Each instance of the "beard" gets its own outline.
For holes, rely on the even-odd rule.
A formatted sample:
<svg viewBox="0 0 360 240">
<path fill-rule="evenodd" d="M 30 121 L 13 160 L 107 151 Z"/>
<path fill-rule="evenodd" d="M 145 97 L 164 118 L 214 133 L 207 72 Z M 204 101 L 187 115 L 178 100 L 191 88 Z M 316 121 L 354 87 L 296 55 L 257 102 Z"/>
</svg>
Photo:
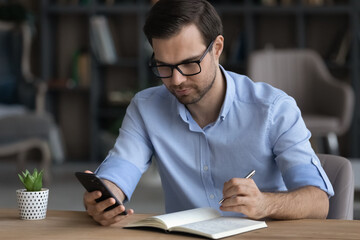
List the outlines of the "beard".
<svg viewBox="0 0 360 240">
<path fill-rule="evenodd" d="M 208 76 L 204 77 L 211 80 L 210 82 L 206 82 L 207 84 L 203 86 L 201 84 L 200 86 L 196 84 L 186 85 L 186 81 L 185 83 L 178 86 L 172 87 L 168 87 L 168 90 L 176 97 L 179 102 L 185 105 L 194 104 L 198 102 L 207 94 L 214 84 L 216 78 L 217 72 L 217 68 L 215 67 L 213 73 Z M 190 93 L 181 95 L 177 94 L 177 91 L 183 89 L 190 89 Z M 194 81 L 197 82 L 197 80 Z"/>
</svg>

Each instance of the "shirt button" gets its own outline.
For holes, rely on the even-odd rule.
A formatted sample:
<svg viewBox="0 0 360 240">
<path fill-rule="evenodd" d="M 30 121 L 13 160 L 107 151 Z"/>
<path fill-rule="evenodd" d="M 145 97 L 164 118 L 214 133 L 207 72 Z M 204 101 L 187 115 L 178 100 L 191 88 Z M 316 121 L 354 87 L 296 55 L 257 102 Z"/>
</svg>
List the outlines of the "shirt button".
<svg viewBox="0 0 360 240">
<path fill-rule="evenodd" d="M 318 165 L 318 161 L 315 159 L 312 160 L 313 164 L 317 166 Z"/>
<path fill-rule="evenodd" d="M 204 166 L 203 169 L 204 171 L 208 171 L 209 167 L 208 169 L 208 166 Z"/>
<path fill-rule="evenodd" d="M 214 199 L 215 196 L 212 194 L 211 193 L 209 197 L 211 198 L 209 199 Z"/>
</svg>

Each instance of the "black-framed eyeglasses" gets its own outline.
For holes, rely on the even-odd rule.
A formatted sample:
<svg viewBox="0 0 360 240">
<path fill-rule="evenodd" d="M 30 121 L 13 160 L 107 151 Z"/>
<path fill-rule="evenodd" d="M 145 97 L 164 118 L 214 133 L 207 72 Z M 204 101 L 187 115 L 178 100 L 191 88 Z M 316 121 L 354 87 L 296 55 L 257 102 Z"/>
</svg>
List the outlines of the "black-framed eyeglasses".
<svg viewBox="0 0 360 240">
<path fill-rule="evenodd" d="M 212 41 L 209 45 L 204 53 L 200 58 L 199 60 L 180 63 L 175 65 L 167 64 L 156 64 L 154 57 L 154 53 L 152 56 L 150 61 L 149 66 L 156 77 L 163 78 L 168 78 L 172 77 L 173 73 L 173 70 L 176 69 L 184 76 L 192 76 L 200 73 L 201 71 L 201 66 L 200 64 L 206 55 L 211 49 L 213 45 L 214 41 Z"/>
</svg>

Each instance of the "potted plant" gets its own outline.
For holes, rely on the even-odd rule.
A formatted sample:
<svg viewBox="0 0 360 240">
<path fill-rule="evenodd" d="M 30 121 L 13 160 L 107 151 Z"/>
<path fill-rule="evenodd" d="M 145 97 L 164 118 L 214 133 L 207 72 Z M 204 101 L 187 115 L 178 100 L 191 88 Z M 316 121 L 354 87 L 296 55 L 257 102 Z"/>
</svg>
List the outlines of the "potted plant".
<svg viewBox="0 0 360 240">
<path fill-rule="evenodd" d="M 22 175 L 18 174 L 19 177 L 25 188 L 26 189 L 20 189 L 16 191 L 19 210 L 20 215 L 21 219 L 32 220 L 36 220 L 45 219 L 46 215 L 48 200 L 49 189 L 42 188 L 42 184 L 43 170 L 39 172 L 35 168 L 32 174 L 27 170 L 24 172 L 22 172 Z"/>
</svg>

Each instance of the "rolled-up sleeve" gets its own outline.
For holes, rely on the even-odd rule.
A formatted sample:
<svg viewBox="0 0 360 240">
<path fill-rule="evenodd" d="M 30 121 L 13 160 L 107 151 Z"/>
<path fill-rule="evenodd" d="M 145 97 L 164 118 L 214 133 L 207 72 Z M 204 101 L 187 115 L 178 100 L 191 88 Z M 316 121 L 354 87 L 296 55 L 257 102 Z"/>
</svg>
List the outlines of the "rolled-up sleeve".
<svg viewBox="0 0 360 240">
<path fill-rule="evenodd" d="M 114 183 L 123 191 L 126 196 L 127 200 L 130 200 L 134 190 L 137 184 L 140 179 L 142 174 L 140 170 L 136 166 L 130 162 L 126 160 L 121 159 L 118 157 L 109 155 L 102 163 L 95 172 L 100 178 L 108 180 Z"/>
<path fill-rule="evenodd" d="M 113 148 L 108 155 L 95 172 L 100 178 L 106 179 L 114 183 L 123 191 L 127 198 L 129 201 L 142 175 L 147 169 L 149 166 L 153 152 L 151 144 L 145 130 L 144 124 L 142 122 L 142 118 L 138 109 L 138 99 L 135 97 L 132 101 L 127 110 L 119 135 Z"/>
<path fill-rule="evenodd" d="M 306 127 L 301 115 L 300 109 L 298 108 L 294 99 L 286 95 L 284 95 L 276 99 L 271 108 L 269 116 L 269 140 L 275 156 L 275 160 L 282 174 L 286 186 L 290 191 L 305 186 L 315 186 L 327 192 L 328 196 L 333 196 L 334 192 L 333 188 L 326 174 L 321 165 L 320 161 L 313 150 L 309 141 L 311 134 L 309 130 Z"/>
</svg>

